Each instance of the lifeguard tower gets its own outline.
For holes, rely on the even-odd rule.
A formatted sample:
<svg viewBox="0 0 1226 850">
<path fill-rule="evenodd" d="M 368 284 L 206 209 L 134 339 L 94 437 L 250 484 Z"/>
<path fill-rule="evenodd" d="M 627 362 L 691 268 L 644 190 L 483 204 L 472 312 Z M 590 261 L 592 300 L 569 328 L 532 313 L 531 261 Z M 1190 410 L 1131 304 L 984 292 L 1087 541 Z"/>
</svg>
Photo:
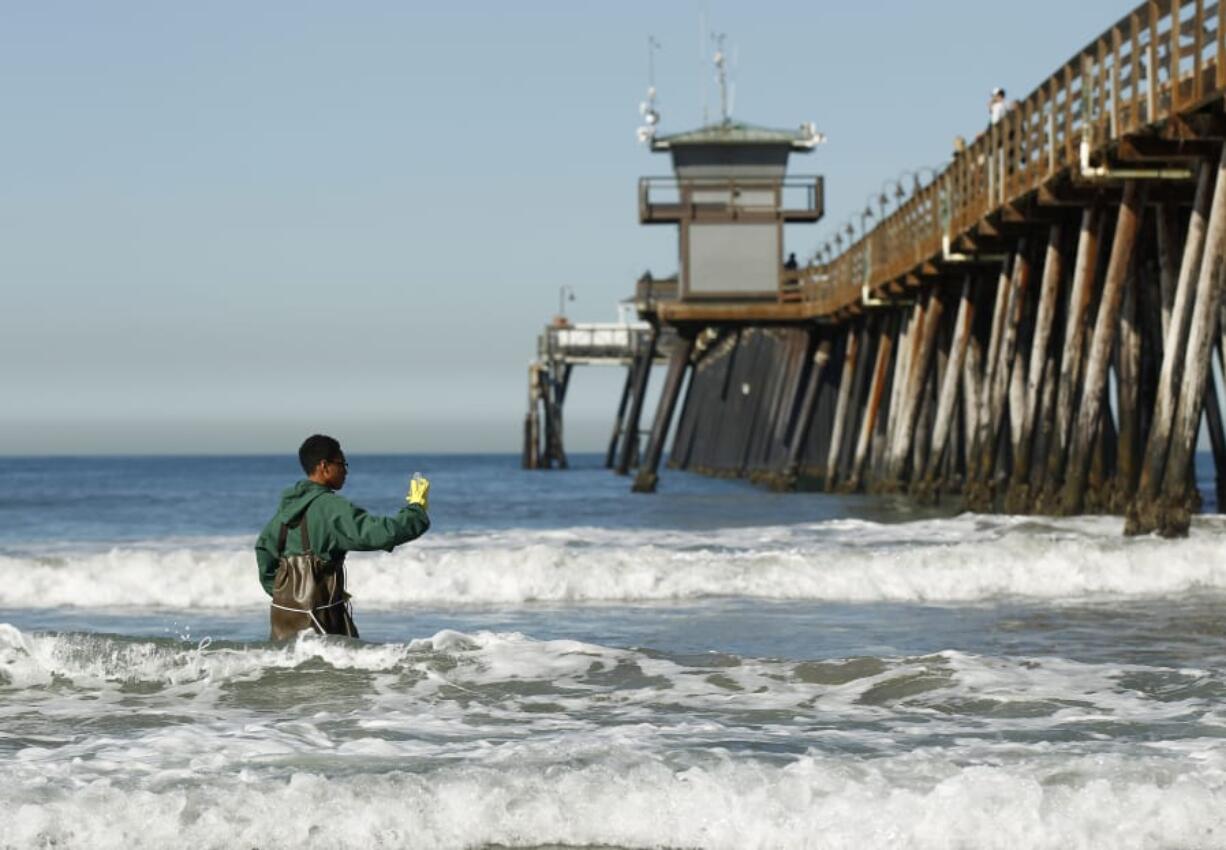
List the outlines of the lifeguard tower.
<svg viewBox="0 0 1226 850">
<path fill-rule="evenodd" d="M 774 129 L 731 120 L 723 46 L 714 58 L 720 85 L 720 121 L 688 131 L 663 136 L 655 133 L 659 117 L 654 108 L 655 86 L 649 87 L 640 137 L 654 152 L 671 154 L 673 176 L 641 178 L 638 189 L 639 220 L 644 225 L 672 224 L 678 226 L 678 269 L 675 302 L 667 306 L 671 314 L 666 321 L 653 303 L 639 313 L 658 333 L 666 327 L 675 331 L 680 342 L 673 351 L 647 449 L 638 470 L 633 489 L 642 492 L 654 491 L 663 445 L 687 368 L 698 353 L 720 335 L 717 327 L 754 318 L 754 301 L 763 309 L 776 312 L 780 303 L 799 299 L 801 270 L 784 259 L 784 226 L 789 223 L 815 223 L 823 216 L 823 181 L 821 175 L 787 176 L 788 158 L 794 153 L 809 153 L 825 139 L 810 122 L 791 130 Z M 624 433 L 637 432 L 637 419 L 633 413 Z"/>
<path fill-rule="evenodd" d="M 821 175 L 786 177 L 789 155 L 794 152 L 808 153 L 823 140 L 811 123 L 792 131 L 767 128 L 736 122 L 725 116 L 721 121 L 690 131 L 649 138 L 651 151 L 671 153 L 674 177 L 643 177 L 639 184 L 639 217 L 642 224 L 677 224 L 679 241 L 679 298 L 682 302 L 769 299 L 776 302 L 796 276 L 784 274 L 783 231 L 786 223 L 819 221 L 823 213 L 823 183 Z"/>
</svg>

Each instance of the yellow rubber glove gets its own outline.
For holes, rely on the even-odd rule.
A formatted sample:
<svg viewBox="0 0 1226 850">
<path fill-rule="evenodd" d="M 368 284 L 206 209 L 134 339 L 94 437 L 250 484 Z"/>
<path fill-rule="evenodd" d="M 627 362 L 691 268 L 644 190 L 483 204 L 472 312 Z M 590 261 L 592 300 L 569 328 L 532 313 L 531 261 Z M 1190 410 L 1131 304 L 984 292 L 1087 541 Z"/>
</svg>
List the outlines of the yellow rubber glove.
<svg viewBox="0 0 1226 850">
<path fill-rule="evenodd" d="M 405 500 L 409 503 L 420 506 L 424 510 L 428 510 L 428 500 L 430 485 L 429 480 L 423 476 L 416 475 L 411 479 L 409 490 Z"/>
</svg>

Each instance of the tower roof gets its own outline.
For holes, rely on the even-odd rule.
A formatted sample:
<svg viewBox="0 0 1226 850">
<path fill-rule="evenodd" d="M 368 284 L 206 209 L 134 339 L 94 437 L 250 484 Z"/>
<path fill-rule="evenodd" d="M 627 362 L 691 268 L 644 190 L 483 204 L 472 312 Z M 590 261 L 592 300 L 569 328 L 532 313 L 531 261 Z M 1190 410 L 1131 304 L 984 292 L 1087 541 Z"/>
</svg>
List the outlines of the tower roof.
<svg viewBox="0 0 1226 850">
<path fill-rule="evenodd" d="M 683 146 L 700 145 L 787 145 L 792 151 L 809 151 L 822 140 L 821 134 L 816 133 L 812 125 L 805 124 L 794 130 L 774 129 L 730 120 L 704 126 L 697 129 L 653 138 L 651 144 L 652 151 L 664 151 Z"/>
</svg>

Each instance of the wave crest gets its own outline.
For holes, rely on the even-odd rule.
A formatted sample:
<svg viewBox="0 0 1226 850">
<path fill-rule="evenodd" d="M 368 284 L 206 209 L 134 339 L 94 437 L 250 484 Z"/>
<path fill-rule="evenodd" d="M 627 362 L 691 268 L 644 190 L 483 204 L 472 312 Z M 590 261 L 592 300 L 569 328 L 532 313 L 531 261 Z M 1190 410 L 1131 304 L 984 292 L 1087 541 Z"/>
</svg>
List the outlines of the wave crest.
<svg viewBox="0 0 1226 850">
<path fill-rule="evenodd" d="M 381 609 L 426 605 L 673 601 L 720 597 L 857 602 L 974 602 L 1005 597 L 1049 599 L 1170 595 L 1202 589 L 1226 590 L 1226 563 L 1219 558 L 1226 531 L 1220 523 L 1200 522 L 1191 538 L 1180 541 L 1122 538 L 1118 520 L 1095 518 L 1051 522 L 972 516 L 895 525 L 846 520 L 808 525 L 701 532 L 631 532 L 581 528 L 533 534 L 523 531 L 437 537 L 390 553 L 352 554 L 349 561 L 349 584 L 360 608 Z M 264 606 L 266 599 L 257 582 L 253 554 L 229 541 L 169 547 L 154 544 L 90 552 L 60 553 L 54 557 L 0 556 L 0 607 L 47 607 L 201 609 L 238 609 Z"/>
</svg>

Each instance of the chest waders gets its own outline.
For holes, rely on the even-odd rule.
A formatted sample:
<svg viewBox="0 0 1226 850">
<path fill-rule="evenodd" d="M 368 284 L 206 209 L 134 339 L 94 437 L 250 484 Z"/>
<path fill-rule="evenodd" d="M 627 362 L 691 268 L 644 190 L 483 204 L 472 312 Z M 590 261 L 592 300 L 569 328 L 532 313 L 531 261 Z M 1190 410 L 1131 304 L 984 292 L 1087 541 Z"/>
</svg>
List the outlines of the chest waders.
<svg viewBox="0 0 1226 850">
<path fill-rule="evenodd" d="M 284 551 L 290 525 L 282 523 L 278 543 L 279 556 L 270 611 L 271 640 L 290 639 L 302 630 L 311 629 L 320 634 L 334 634 L 358 638 L 358 632 L 351 616 L 350 596 L 345 589 L 345 575 L 343 554 L 336 562 L 325 561 L 312 551 L 307 526 L 307 518 L 305 510 L 296 525 L 300 531 L 301 554 L 285 555 Z"/>
</svg>

